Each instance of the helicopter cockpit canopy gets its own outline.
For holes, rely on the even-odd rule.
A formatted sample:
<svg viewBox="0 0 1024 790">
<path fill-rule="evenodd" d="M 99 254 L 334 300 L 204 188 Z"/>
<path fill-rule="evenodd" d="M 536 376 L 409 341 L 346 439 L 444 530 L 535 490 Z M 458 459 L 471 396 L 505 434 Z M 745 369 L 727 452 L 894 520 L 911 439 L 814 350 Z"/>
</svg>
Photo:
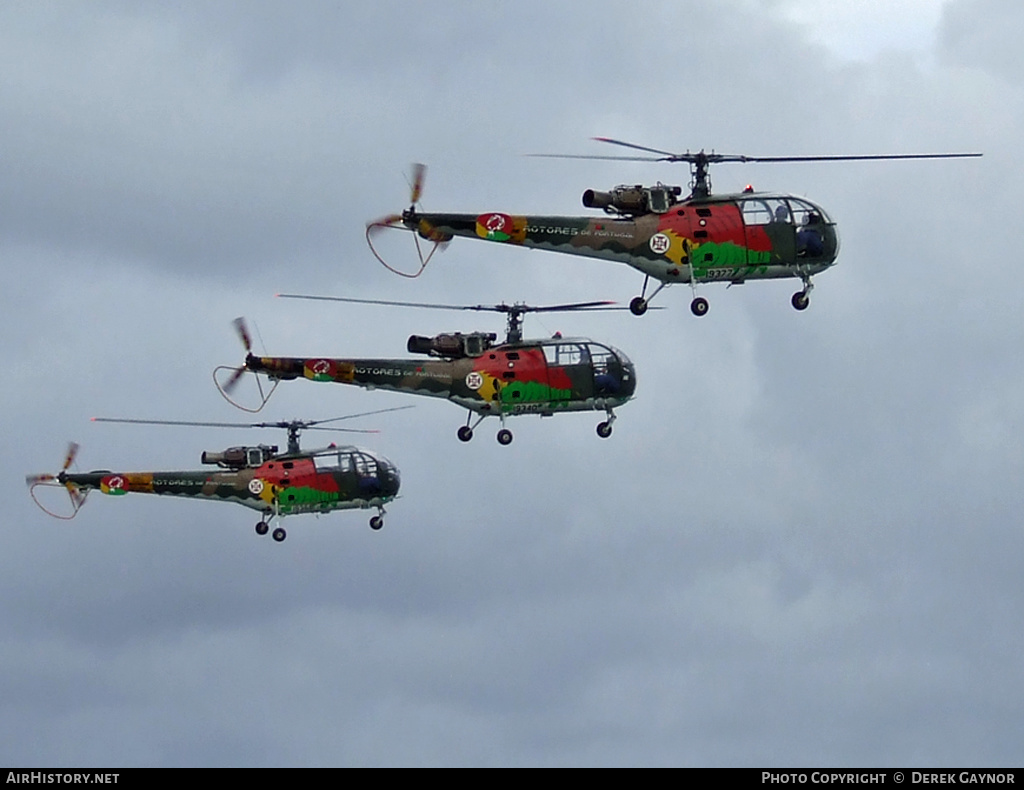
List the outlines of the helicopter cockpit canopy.
<svg viewBox="0 0 1024 790">
<path fill-rule="evenodd" d="M 739 201 L 745 224 L 749 226 L 784 222 L 798 227 L 825 224 L 834 224 L 821 207 L 801 198 L 773 196 L 753 193 L 749 196 L 744 195 Z"/>
<path fill-rule="evenodd" d="M 371 452 L 354 447 L 332 447 L 325 450 L 317 451 L 314 457 L 314 464 L 317 471 L 332 471 L 349 472 L 354 471 L 364 474 L 375 474 L 381 461 Z"/>
<path fill-rule="evenodd" d="M 635 389 L 635 370 L 633 364 L 626 355 L 614 347 L 586 339 L 557 338 L 546 341 L 542 346 L 548 365 L 568 370 L 584 368 L 588 372 L 584 375 L 592 382 L 595 396 L 630 396 Z"/>
<path fill-rule="evenodd" d="M 834 259 L 838 248 L 838 238 L 831 220 L 821 207 L 803 199 L 787 196 L 746 193 L 738 199 L 749 239 L 752 233 L 764 233 L 771 239 L 773 247 L 783 259 L 801 258 L 806 259 L 820 259 L 829 255 Z"/>
<path fill-rule="evenodd" d="M 383 493 L 391 495 L 397 493 L 399 482 L 399 472 L 393 464 L 369 451 L 361 448 L 350 446 L 346 447 L 333 447 L 316 453 L 313 460 L 317 472 L 356 476 L 359 490 L 365 494 L 374 495 Z"/>
<path fill-rule="evenodd" d="M 589 339 L 565 338 L 557 337 L 543 342 L 543 349 L 548 363 L 561 366 L 581 364 L 605 364 L 609 361 L 613 361 L 625 366 L 632 367 L 632 363 L 624 353 L 609 345 L 595 342 Z"/>
</svg>

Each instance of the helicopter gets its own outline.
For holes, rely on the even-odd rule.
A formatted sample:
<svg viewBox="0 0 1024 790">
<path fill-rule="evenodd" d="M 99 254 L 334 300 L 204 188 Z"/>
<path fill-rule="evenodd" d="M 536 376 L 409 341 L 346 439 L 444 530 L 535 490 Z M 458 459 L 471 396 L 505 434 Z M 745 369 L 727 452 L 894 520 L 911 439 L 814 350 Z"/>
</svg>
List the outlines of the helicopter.
<svg viewBox="0 0 1024 790">
<path fill-rule="evenodd" d="M 505 342 L 497 343 L 497 333 L 448 333 L 431 337 L 409 336 L 407 351 L 423 355 L 428 359 L 340 359 L 321 357 L 264 357 L 253 355 L 251 337 L 243 319 L 233 322 L 247 354 L 242 367 L 221 366 L 214 370 L 214 381 L 222 395 L 236 407 L 252 412 L 260 411 L 281 381 L 304 378 L 314 381 L 333 382 L 447 399 L 468 410 L 467 421 L 456 432 L 462 442 L 470 442 L 479 423 L 488 416 L 497 416 L 502 424 L 495 438 L 503 446 L 511 443 L 514 435 L 505 425 L 507 417 L 522 414 L 549 416 L 560 412 L 605 411 L 606 417 L 595 429 L 601 438 L 610 437 L 616 416 L 614 409 L 632 399 L 637 381 L 632 361 L 614 347 L 584 338 L 553 337 L 540 340 L 523 340 L 522 320 L 525 313 L 564 311 L 616 310 L 609 302 L 591 302 L 537 307 L 521 304 L 460 306 L 289 294 L 277 295 L 288 298 L 438 309 L 500 312 L 508 316 Z M 232 400 L 231 391 L 245 373 L 257 374 L 261 403 L 253 410 Z M 261 373 L 275 383 L 265 394 L 258 378 Z"/>
<path fill-rule="evenodd" d="M 641 293 L 629 302 L 633 315 L 644 315 L 652 299 L 665 287 L 681 282 L 691 285 L 691 312 L 698 317 L 707 314 L 710 303 L 696 291 L 702 283 L 717 282 L 739 285 L 751 280 L 799 278 L 804 286 L 791 296 L 792 307 L 801 312 L 809 306 L 813 277 L 834 265 L 840 248 L 836 224 L 820 206 L 804 198 L 781 193 L 755 191 L 749 186 L 741 193 L 712 195 L 708 166 L 719 163 L 893 160 L 980 157 L 981 153 L 826 156 L 752 156 L 697 152 L 675 153 L 599 136 L 596 141 L 646 152 L 644 156 L 530 155 L 557 158 L 689 163 L 691 167 L 690 193 L 684 199 L 681 186 L 618 185 L 608 192 L 588 189 L 581 196 L 584 207 L 603 210 L 605 216 L 523 216 L 497 212 L 474 214 L 429 213 L 418 210 L 426 169 L 422 164 L 414 165 L 409 209 L 367 223 L 366 238 L 373 255 L 389 270 L 407 277 L 418 277 L 437 250 L 458 236 L 625 263 L 645 274 Z M 388 227 L 413 231 L 421 268 L 411 274 L 390 266 L 374 246 L 374 234 Z M 421 238 L 434 244 L 425 255 L 420 243 Z M 652 280 L 660 283 L 650 295 L 646 294 Z"/>
<path fill-rule="evenodd" d="M 303 513 L 327 513 L 335 510 L 376 508 L 378 512 L 368 521 L 375 531 L 384 527 L 384 506 L 398 495 L 401 476 L 392 461 L 360 447 L 330 445 L 322 449 L 302 451 L 299 445 L 300 432 L 308 429 L 346 431 L 353 429 L 322 427 L 324 423 L 396 410 L 388 409 L 326 420 L 250 423 L 235 423 L 93 418 L 97 422 L 179 426 L 281 428 L 287 430 L 288 442 L 286 451 L 279 454 L 277 445 L 237 446 L 219 452 L 203 451 L 200 463 L 218 467 L 214 470 L 154 472 L 117 472 L 102 470 L 81 473 L 69 471 L 80 446 L 71 442 L 61 470 L 56 474 L 38 474 L 25 477 L 32 499 L 48 515 L 67 521 L 76 516 L 92 490 L 115 496 L 134 492 L 234 503 L 259 511 L 263 515 L 255 527 L 257 535 L 267 535 L 274 517 L 280 521 L 270 534 L 277 543 L 285 540 L 287 535 L 280 523 L 284 516 Z M 65 487 L 71 499 L 71 514 L 54 513 L 38 499 L 34 490 L 39 486 Z"/>
</svg>

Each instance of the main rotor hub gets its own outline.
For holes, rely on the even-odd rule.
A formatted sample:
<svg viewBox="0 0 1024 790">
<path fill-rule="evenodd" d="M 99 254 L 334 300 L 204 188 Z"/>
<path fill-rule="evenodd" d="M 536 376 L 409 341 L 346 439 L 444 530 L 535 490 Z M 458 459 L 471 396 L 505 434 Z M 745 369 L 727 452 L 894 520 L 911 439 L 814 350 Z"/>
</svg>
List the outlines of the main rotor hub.
<svg viewBox="0 0 1024 790">
<path fill-rule="evenodd" d="M 299 441 L 300 433 L 305 424 L 298 422 L 292 422 L 287 425 L 288 443 L 287 450 L 289 454 L 298 454 L 300 451 L 300 445 Z"/>
<path fill-rule="evenodd" d="M 528 311 L 525 305 L 515 305 L 511 306 L 505 306 L 507 313 L 506 343 L 510 344 L 519 343 L 523 340 L 522 325 L 523 317 L 524 313 Z"/>
<path fill-rule="evenodd" d="M 691 166 L 691 180 L 690 184 L 691 190 L 690 198 L 706 198 L 710 196 L 711 192 L 711 183 L 708 168 L 710 161 L 707 155 L 702 151 L 690 158 Z"/>
</svg>

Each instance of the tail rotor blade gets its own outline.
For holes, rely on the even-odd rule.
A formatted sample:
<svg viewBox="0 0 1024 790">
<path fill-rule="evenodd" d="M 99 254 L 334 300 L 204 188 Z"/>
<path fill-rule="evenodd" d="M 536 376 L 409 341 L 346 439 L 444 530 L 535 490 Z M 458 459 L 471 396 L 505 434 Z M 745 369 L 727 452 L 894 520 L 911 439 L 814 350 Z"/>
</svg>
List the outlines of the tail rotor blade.
<svg viewBox="0 0 1024 790">
<path fill-rule="evenodd" d="M 410 184 L 410 207 L 402 214 L 394 214 L 385 216 L 367 223 L 366 230 L 366 240 L 374 257 L 389 271 L 407 278 L 416 278 L 421 274 L 437 249 L 442 248 L 451 237 L 441 233 L 432 232 L 428 225 L 420 221 L 417 212 L 417 207 L 422 196 L 427 166 L 422 163 L 413 163 Z M 392 228 L 414 232 L 414 239 L 420 266 L 417 271 L 410 273 L 392 266 L 375 247 L 375 239 L 379 231 Z M 433 245 L 426 254 L 420 244 L 421 237 Z"/>
<path fill-rule="evenodd" d="M 236 331 L 247 353 L 251 352 L 252 346 L 252 340 L 245 321 L 244 317 L 237 317 L 233 322 Z"/>
<path fill-rule="evenodd" d="M 413 165 L 410 202 L 414 206 L 419 203 L 422 193 L 426 170 L 426 165 L 421 163 L 414 163 Z"/>
<path fill-rule="evenodd" d="M 84 492 L 77 486 L 71 483 L 67 483 L 66 485 L 72 504 L 75 514 L 81 507 L 87 498 L 88 492 Z"/>
<path fill-rule="evenodd" d="M 279 383 L 281 379 L 275 379 L 273 385 L 268 391 L 264 392 L 257 367 L 250 367 L 250 363 L 255 364 L 256 359 L 252 352 L 252 336 L 243 316 L 233 320 L 233 325 L 246 351 L 246 358 L 242 365 L 237 367 L 223 366 L 216 367 L 213 372 L 213 381 L 219 392 L 227 401 L 240 410 L 251 413 L 256 413 L 262 410 Z M 232 393 L 246 373 L 254 373 L 260 394 L 260 405 L 254 409 L 237 401 L 232 397 Z"/>
<path fill-rule="evenodd" d="M 50 516 L 63 520 L 69 520 L 75 517 L 85 500 L 89 490 L 83 491 L 78 484 L 68 481 L 64 474 L 74 461 L 79 448 L 78 443 L 70 442 L 60 474 L 42 474 L 26 475 L 26 482 L 30 496 L 37 506 Z M 65 487 L 70 497 L 72 509 L 70 514 L 65 514 L 52 510 L 42 501 L 38 498 L 35 490 L 37 486 Z"/>
<path fill-rule="evenodd" d="M 60 482 L 60 475 L 45 473 L 41 474 L 26 475 L 26 483 L 30 488 L 36 485 L 56 483 Z M 73 463 L 78 452 L 79 448 L 79 444 L 75 442 L 70 442 L 61 469 L 61 473 L 67 471 Z"/>
<path fill-rule="evenodd" d="M 247 367 L 243 366 L 242 367 L 236 368 L 230 377 L 225 382 L 223 386 L 224 390 L 229 393 L 233 391 L 241 379 L 247 371 Z"/>
<path fill-rule="evenodd" d="M 69 445 L 67 453 L 62 467 L 62 471 L 66 471 L 74 461 L 79 449 L 79 444 L 72 442 Z"/>
<path fill-rule="evenodd" d="M 383 229 L 393 227 L 401 222 L 403 218 L 400 214 L 392 214 L 371 221 L 367 223 L 367 230 L 368 234 L 374 234 Z"/>
</svg>

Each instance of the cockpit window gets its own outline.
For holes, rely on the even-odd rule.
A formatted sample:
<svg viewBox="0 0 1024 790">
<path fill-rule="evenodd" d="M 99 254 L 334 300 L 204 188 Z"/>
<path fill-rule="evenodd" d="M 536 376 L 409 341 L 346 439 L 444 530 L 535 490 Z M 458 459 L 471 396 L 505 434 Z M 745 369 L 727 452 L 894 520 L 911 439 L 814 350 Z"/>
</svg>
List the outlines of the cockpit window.
<svg viewBox="0 0 1024 790">
<path fill-rule="evenodd" d="M 794 216 L 796 226 L 805 226 L 830 222 L 828 218 L 820 208 L 800 199 L 791 199 L 790 202 Z"/>
<path fill-rule="evenodd" d="M 340 466 L 338 453 L 330 453 L 328 454 L 319 454 L 314 457 L 314 463 L 315 467 L 318 472 L 337 470 Z"/>
<path fill-rule="evenodd" d="M 610 345 L 605 348 L 623 365 L 628 366 L 632 364 L 629 358 L 620 350 Z"/>
<path fill-rule="evenodd" d="M 553 365 L 566 366 L 584 364 L 589 363 L 589 352 L 587 347 L 574 343 L 544 345 L 544 351 L 547 362 Z"/>
<path fill-rule="evenodd" d="M 368 453 L 355 450 L 344 450 L 335 452 L 330 452 L 317 455 L 314 459 L 315 467 L 318 472 L 328 471 L 344 473 L 355 471 L 362 476 L 371 476 L 376 474 L 378 467 L 377 459 Z"/>
<path fill-rule="evenodd" d="M 354 452 L 352 455 L 352 460 L 355 466 L 356 471 L 362 476 L 369 476 L 376 475 L 377 471 L 377 463 L 374 457 L 364 453 Z"/>
<path fill-rule="evenodd" d="M 747 226 L 756 225 L 764 225 L 769 223 L 772 215 L 767 203 L 759 199 L 747 199 L 742 202 L 742 207 L 744 222 Z"/>
<path fill-rule="evenodd" d="M 606 370 L 610 362 L 613 363 L 617 361 L 613 352 L 608 348 L 599 345 L 595 343 L 591 343 L 588 347 L 595 370 Z"/>
<path fill-rule="evenodd" d="M 352 457 L 352 453 L 345 451 L 323 453 L 315 456 L 314 461 L 315 467 L 318 472 L 328 471 L 345 473 L 351 471 L 353 467 Z"/>
<path fill-rule="evenodd" d="M 747 226 L 756 225 L 765 225 L 773 223 L 793 223 L 793 217 L 788 202 L 780 198 L 748 198 L 741 202 L 744 221 Z"/>
</svg>

